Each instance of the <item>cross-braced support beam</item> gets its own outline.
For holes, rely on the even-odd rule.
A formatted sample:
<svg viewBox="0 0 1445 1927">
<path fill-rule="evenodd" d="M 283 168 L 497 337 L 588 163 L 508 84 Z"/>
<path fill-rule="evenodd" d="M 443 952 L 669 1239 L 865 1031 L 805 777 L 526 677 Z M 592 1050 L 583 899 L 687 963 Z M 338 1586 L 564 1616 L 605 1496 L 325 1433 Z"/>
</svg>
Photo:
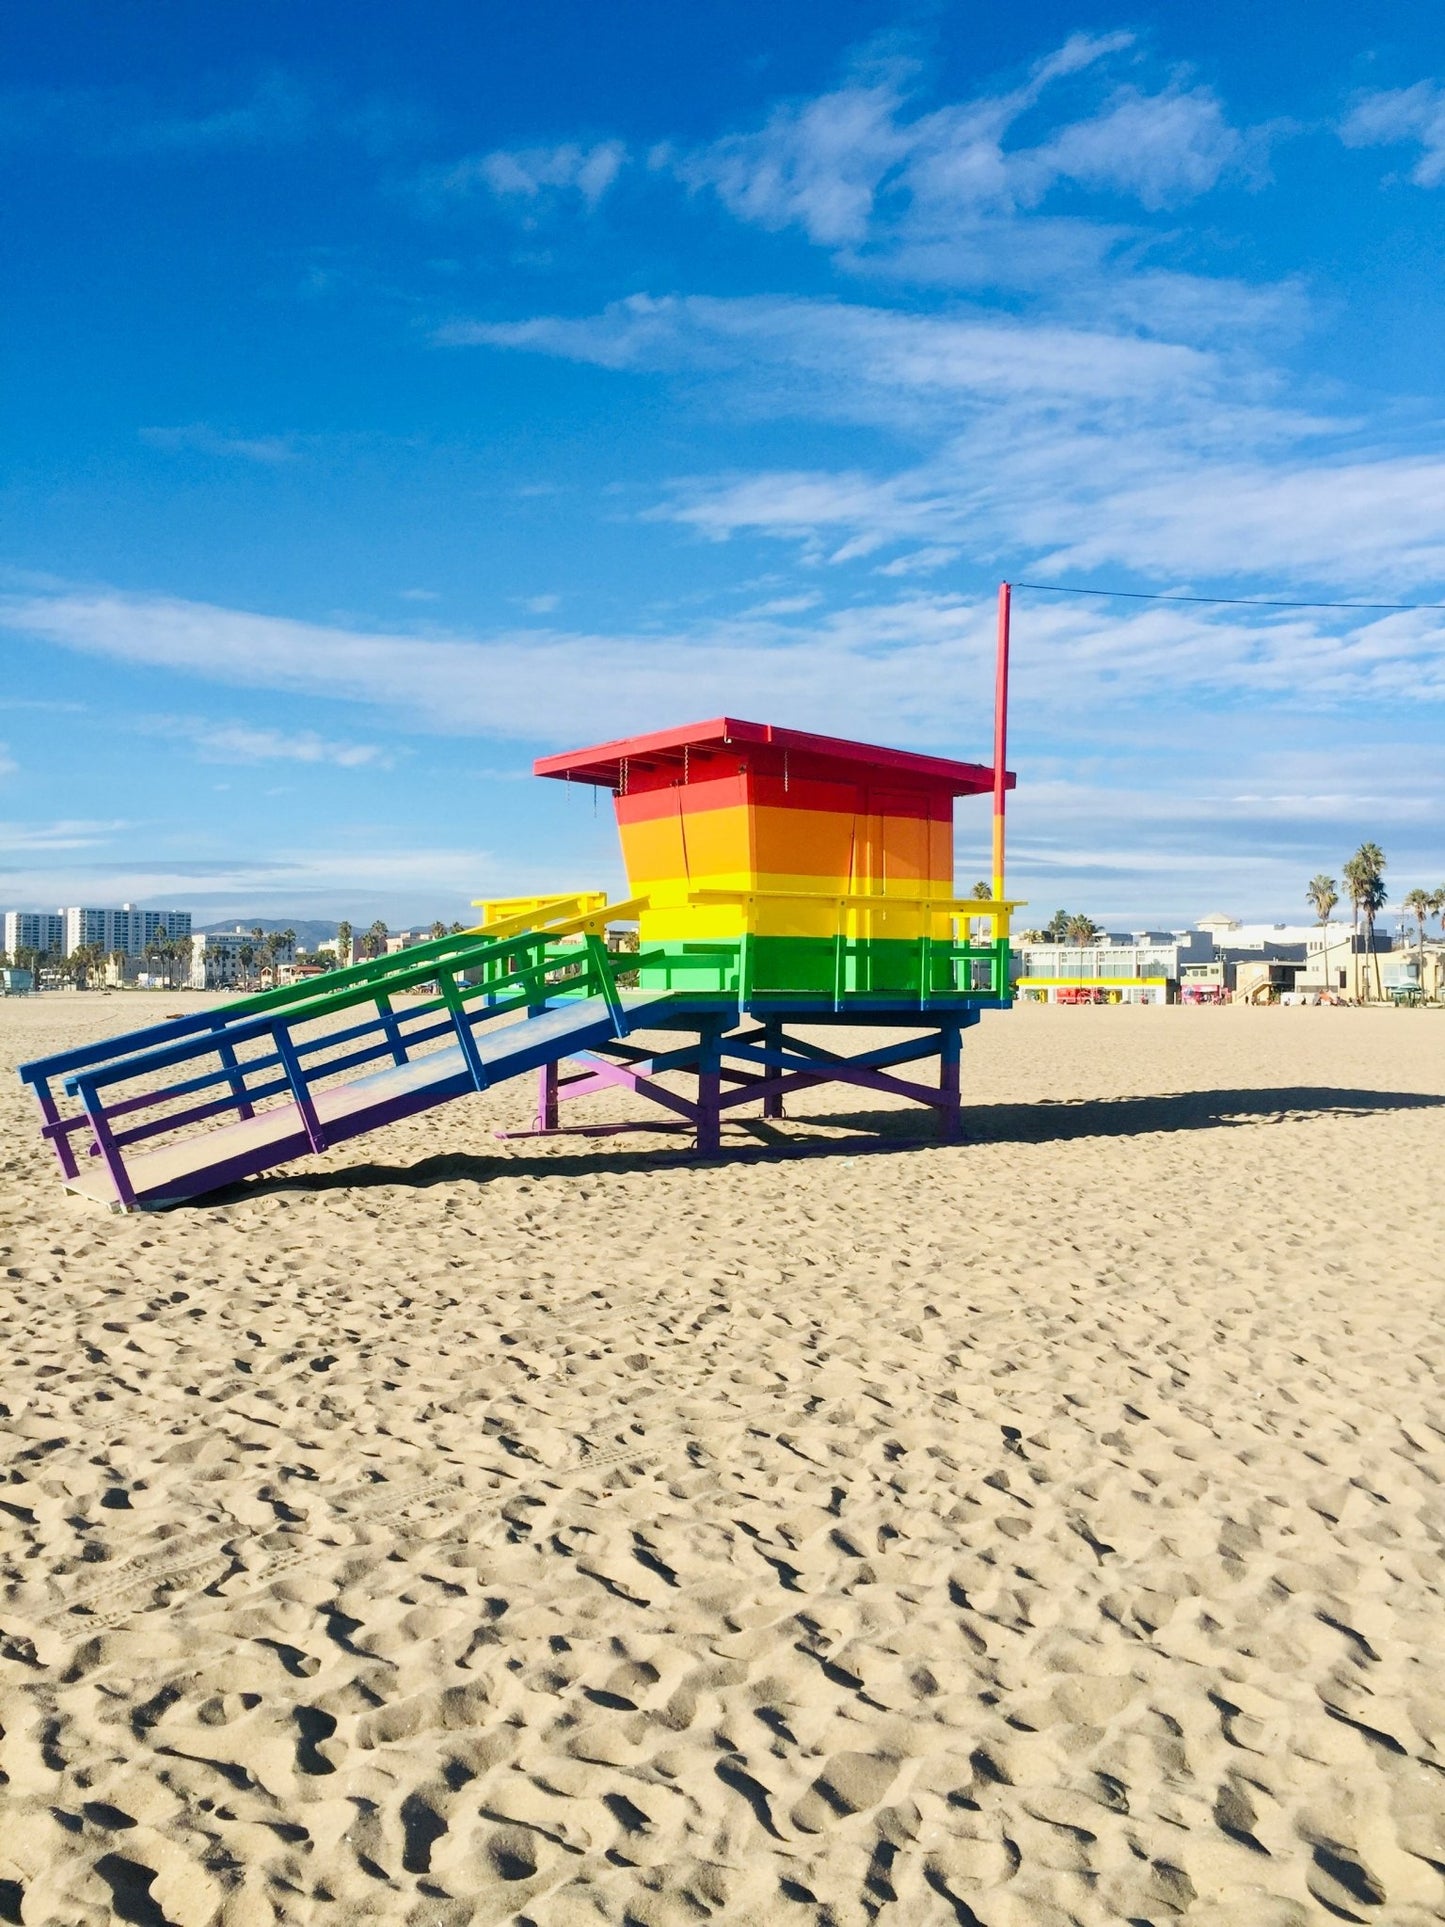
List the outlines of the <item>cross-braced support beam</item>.
<svg viewBox="0 0 1445 1927">
<path fill-rule="evenodd" d="M 540 1071 L 537 1112 L 531 1132 L 504 1135 L 550 1134 L 568 1129 L 560 1124 L 561 1105 L 606 1089 L 625 1089 L 694 1127 L 697 1154 L 710 1158 L 721 1153 L 723 1114 L 758 1103 L 765 1119 L 782 1118 L 786 1097 L 835 1082 L 928 1106 L 938 1114 L 940 1139 L 955 1142 L 961 1135 L 961 1076 L 962 1032 L 979 1017 L 976 1011 L 933 1015 L 920 1031 L 914 1017 L 910 1035 L 849 1052 L 791 1034 L 783 1018 L 771 1017 L 728 1031 L 726 1016 L 698 1015 L 696 1036 L 649 1053 L 633 1040 L 600 1045 L 562 1066 L 549 1064 Z M 938 1062 L 937 1084 L 926 1084 L 894 1074 L 900 1067 L 934 1059 Z M 666 1128 L 661 1120 L 571 1127 L 589 1135 L 639 1128 Z M 660 1080 L 668 1074 L 694 1084 L 692 1096 Z M 900 1023 L 900 1014 L 890 1013 L 891 1027 Z"/>
</svg>

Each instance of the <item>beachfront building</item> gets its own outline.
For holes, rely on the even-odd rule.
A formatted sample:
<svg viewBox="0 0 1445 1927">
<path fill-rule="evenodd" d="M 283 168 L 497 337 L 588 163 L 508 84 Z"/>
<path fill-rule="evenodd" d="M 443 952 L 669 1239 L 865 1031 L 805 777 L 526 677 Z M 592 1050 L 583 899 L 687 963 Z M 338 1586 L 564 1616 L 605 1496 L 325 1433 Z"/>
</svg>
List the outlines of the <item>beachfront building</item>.
<svg viewBox="0 0 1445 1927">
<path fill-rule="evenodd" d="M 1377 926 L 1372 945 L 1363 930 L 1356 931 L 1348 926 L 1331 924 L 1322 931 L 1318 925 L 1307 932 L 1304 964 L 1295 984 L 1299 990 L 1328 991 L 1352 1000 L 1363 1000 L 1376 994 L 1376 965 L 1383 967 L 1384 955 L 1393 948 L 1385 931 Z"/>
<path fill-rule="evenodd" d="M 0 929 L 0 947 L 11 959 L 21 950 L 37 952 L 43 955 L 60 956 L 64 942 L 64 917 L 59 913 L 19 911 L 12 910 L 4 913 Z"/>
<path fill-rule="evenodd" d="M 1163 1003 L 1175 1000 L 1184 969 L 1190 964 L 1211 962 L 1213 945 L 1208 934 L 1200 929 L 1181 932 L 1151 931 L 1101 933 L 1091 944 L 1019 943 L 1012 951 L 1011 966 L 1016 992 L 1022 1000 L 1056 1003 Z"/>
<path fill-rule="evenodd" d="M 1266 961 L 1276 965 L 1296 965 L 1292 987 L 1301 991 L 1328 992 L 1354 1001 L 1375 994 L 1373 956 L 1382 956 L 1392 949 L 1392 940 L 1382 925 L 1376 928 L 1372 945 L 1364 932 L 1344 923 L 1246 923 L 1220 913 L 1200 920 L 1196 928 L 1212 936 L 1216 956 L 1231 966 Z M 1233 973 L 1225 980 L 1234 988 Z M 1282 980 L 1284 973 L 1276 970 L 1275 977 Z"/>
<path fill-rule="evenodd" d="M 108 955 L 118 952 L 133 957 L 141 956 L 149 942 L 158 936 L 185 942 L 191 939 L 192 914 L 184 911 L 139 909 L 129 903 L 116 907 L 65 907 L 58 913 L 63 922 L 63 954 L 67 957 L 83 946 L 98 945 Z"/>
<path fill-rule="evenodd" d="M 264 983 L 272 981 L 274 975 L 293 963 L 295 958 L 294 944 L 287 942 L 272 946 L 238 925 L 234 931 L 197 933 L 191 939 L 190 987 L 197 990 L 231 989 L 246 984 L 254 978 Z"/>
<path fill-rule="evenodd" d="M 274 981 L 277 987 L 326 975 L 334 965 L 330 959 L 321 959 L 314 953 L 297 952 L 293 961 L 277 964 L 274 974 Z"/>
<path fill-rule="evenodd" d="M 1371 960 L 1369 970 L 1370 994 L 1391 1001 L 1445 1002 L 1445 947 L 1438 943 L 1427 943 L 1419 948 L 1414 937 Z M 1376 987 L 1376 963 L 1379 971 L 1379 983 Z"/>
</svg>

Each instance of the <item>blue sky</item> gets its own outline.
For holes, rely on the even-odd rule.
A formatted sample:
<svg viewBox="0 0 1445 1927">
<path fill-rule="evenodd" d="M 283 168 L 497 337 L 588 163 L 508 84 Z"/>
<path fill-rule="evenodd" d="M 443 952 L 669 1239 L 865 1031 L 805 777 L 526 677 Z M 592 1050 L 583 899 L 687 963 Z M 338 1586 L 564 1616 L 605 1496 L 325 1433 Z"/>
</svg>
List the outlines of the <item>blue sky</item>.
<svg viewBox="0 0 1445 1927">
<path fill-rule="evenodd" d="M 483 893 L 620 883 L 609 804 L 526 775 L 535 754 L 721 711 L 987 760 L 993 597 L 998 578 L 1225 596 L 1445 603 L 1445 36 L 1437 9 L 1295 2 L 1102 11 L 1060 5 L 536 4 L 50 5 L 13 13 L 0 127 L 8 219 L 0 489 L 0 902 L 179 902 L 201 913 L 449 919 Z M 1012 885 L 1044 914 L 1063 902 L 1109 921 L 1304 915 L 1303 883 L 1371 835 L 1388 851 L 1392 894 L 1445 881 L 1445 616 L 1112 602 L 1021 592 L 1016 602 Z M 986 869 L 986 810 L 959 809 L 962 884 Z"/>
</svg>

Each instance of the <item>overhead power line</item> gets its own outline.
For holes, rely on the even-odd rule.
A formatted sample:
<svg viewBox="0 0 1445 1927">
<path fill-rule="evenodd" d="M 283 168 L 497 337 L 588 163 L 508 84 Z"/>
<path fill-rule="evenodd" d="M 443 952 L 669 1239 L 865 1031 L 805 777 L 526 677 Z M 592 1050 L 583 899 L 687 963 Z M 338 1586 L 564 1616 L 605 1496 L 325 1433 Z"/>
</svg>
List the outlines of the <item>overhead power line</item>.
<svg viewBox="0 0 1445 1927">
<path fill-rule="evenodd" d="M 1067 595 L 1221 606 L 1313 610 L 1353 610 L 1370 612 L 1387 611 L 1394 612 L 1445 611 L 1445 603 L 1417 603 L 1293 600 L 1207 596 L 1091 588 L 1015 581 L 1012 588 Z"/>
</svg>

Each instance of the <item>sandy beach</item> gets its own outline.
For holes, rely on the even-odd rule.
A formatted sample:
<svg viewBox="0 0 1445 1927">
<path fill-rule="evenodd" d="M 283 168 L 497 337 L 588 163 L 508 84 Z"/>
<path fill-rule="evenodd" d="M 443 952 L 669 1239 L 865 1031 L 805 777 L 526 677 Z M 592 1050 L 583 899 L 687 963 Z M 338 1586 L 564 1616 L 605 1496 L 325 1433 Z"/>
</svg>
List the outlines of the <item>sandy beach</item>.
<svg viewBox="0 0 1445 1927">
<path fill-rule="evenodd" d="M 531 1116 L 530 1083 L 464 1101 L 191 1209 L 114 1217 L 64 1194 L 14 1063 L 160 1014 L 156 999 L 70 995 L 0 1003 L 0 1417 L 6 1483 L 0 1498 L 0 1921 L 251 1926 L 274 1922 L 950 1924 L 1010 1927 L 1181 1920 L 1230 1927 L 1363 1919 L 1403 1927 L 1445 1918 L 1445 1348 L 1441 1320 L 1445 1017 L 1427 1011 L 1028 1009 L 986 1018 L 966 1041 L 967 1143 L 932 1145 L 926 1115 L 837 1090 L 808 1094 L 784 1124 L 733 1128 L 746 1159 L 697 1167 L 666 1136 L 498 1140 Z"/>
</svg>

